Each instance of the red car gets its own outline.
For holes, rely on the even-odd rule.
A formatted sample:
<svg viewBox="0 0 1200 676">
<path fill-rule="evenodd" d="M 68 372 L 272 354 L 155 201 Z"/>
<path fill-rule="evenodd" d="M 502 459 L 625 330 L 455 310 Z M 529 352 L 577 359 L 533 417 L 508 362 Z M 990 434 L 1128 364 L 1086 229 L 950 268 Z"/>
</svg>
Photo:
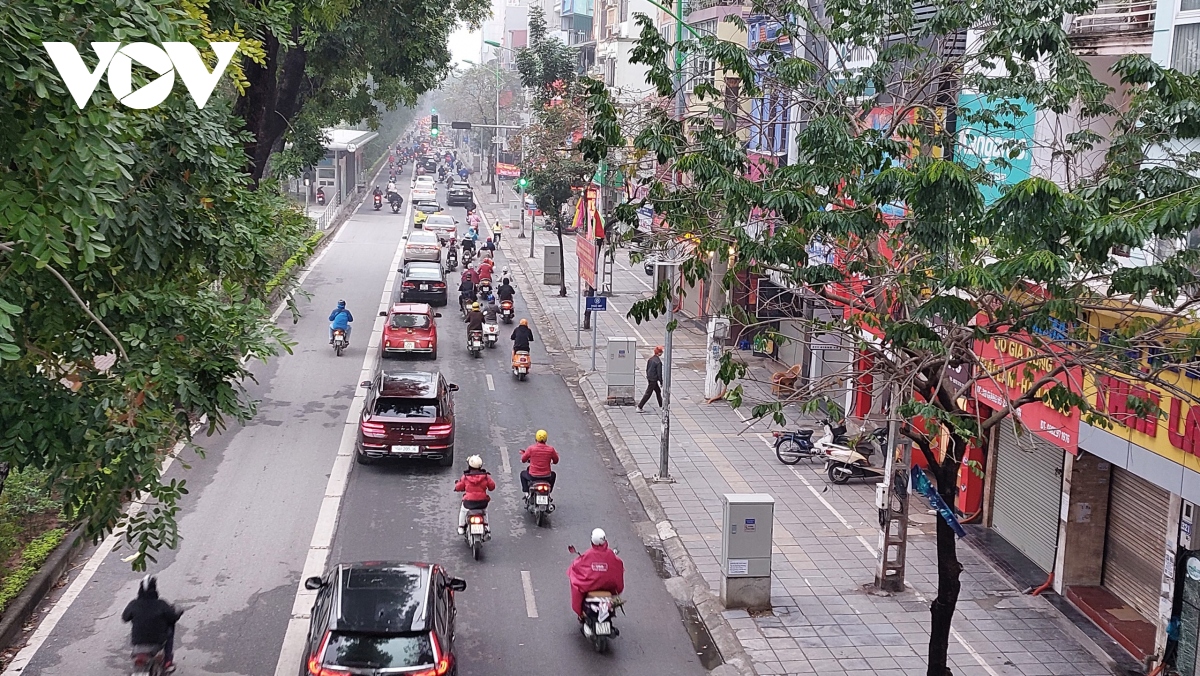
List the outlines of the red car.
<svg viewBox="0 0 1200 676">
<path fill-rule="evenodd" d="M 388 318 L 383 331 L 381 343 L 381 357 L 385 359 L 394 356 L 410 354 L 428 355 L 432 360 L 437 358 L 437 331 L 435 318 L 440 317 L 441 313 L 434 313 L 430 305 L 423 303 L 395 303 L 390 310 L 379 314 Z"/>
<path fill-rule="evenodd" d="M 459 387 L 448 382 L 440 373 L 387 371 L 382 369 L 373 380 L 361 383 L 368 390 L 360 419 L 355 459 L 363 465 L 384 458 L 408 458 L 437 460 L 442 467 L 453 465 L 455 428 L 453 394 Z"/>
</svg>

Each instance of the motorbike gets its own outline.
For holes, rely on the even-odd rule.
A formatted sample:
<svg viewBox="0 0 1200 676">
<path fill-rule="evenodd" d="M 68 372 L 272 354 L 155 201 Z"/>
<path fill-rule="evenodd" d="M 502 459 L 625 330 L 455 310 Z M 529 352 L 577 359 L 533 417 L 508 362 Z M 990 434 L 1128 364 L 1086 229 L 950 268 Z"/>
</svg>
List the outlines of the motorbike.
<svg viewBox="0 0 1200 676">
<path fill-rule="evenodd" d="M 498 325 L 494 323 L 484 323 L 484 338 L 487 349 L 494 348 L 497 344 L 499 335 L 498 332 Z"/>
<path fill-rule="evenodd" d="M 844 435 L 844 426 L 835 427 L 826 422 L 824 435 L 817 445 L 826 449 L 825 471 L 831 482 L 837 484 L 844 484 L 853 478 L 881 478 L 885 469 L 870 462 L 876 446 L 882 449 L 886 443 L 888 432 L 887 427 L 878 428 L 852 445 Z M 836 443 L 838 427 L 843 430 L 842 443 Z"/>
<path fill-rule="evenodd" d="M 389 196 L 389 202 L 392 209 L 393 213 L 399 213 L 402 206 L 403 200 L 398 193 L 390 193 Z"/>
<path fill-rule="evenodd" d="M 323 189 L 318 189 L 316 193 L 316 200 L 319 206 L 324 206 L 326 202 L 326 198 Z"/>
<path fill-rule="evenodd" d="M 477 287 L 479 300 L 485 300 L 488 296 L 492 294 L 492 284 L 490 279 L 484 278 L 479 281 L 478 288 Z"/>
<path fill-rule="evenodd" d="M 513 300 L 502 300 L 500 304 L 500 316 L 502 321 L 506 324 L 511 324 L 515 316 Z"/>
<path fill-rule="evenodd" d="M 610 639 L 618 637 L 620 633 L 614 622 L 615 611 L 624 605 L 624 601 L 618 596 L 606 591 L 593 591 L 586 594 L 583 602 L 584 620 L 580 625 L 581 632 L 589 641 L 597 653 L 607 653 Z M 567 549 L 577 556 L 581 555 L 572 544 Z"/>
<path fill-rule="evenodd" d="M 373 198 L 374 210 L 379 211 L 382 207 L 382 194 L 375 194 Z"/>
<path fill-rule="evenodd" d="M 463 535 L 468 546 L 472 549 L 473 557 L 477 561 L 480 557 L 482 544 L 490 539 L 490 531 L 487 522 L 485 509 L 470 509 L 467 515 L 467 525 Z"/>
<path fill-rule="evenodd" d="M 529 492 L 524 498 L 524 503 L 526 510 L 533 514 L 538 527 L 542 526 L 546 518 L 556 509 L 553 500 L 550 494 L 552 489 L 551 484 L 545 481 L 535 480 L 530 486 Z"/>
<path fill-rule="evenodd" d="M 479 357 L 483 348 L 483 332 L 478 330 L 471 330 L 468 335 L 468 350 L 472 357 Z"/>
<path fill-rule="evenodd" d="M 512 362 L 512 369 L 514 377 L 517 377 L 519 381 L 525 381 L 531 367 L 531 359 L 529 351 L 518 351 L 513 353 Z"/>
<path fill-rule="evenodd" d="M 824 456 L 824 452 L 816 448 L 812 440 L 814 431 L 810 429 L 803 429 L 795 431 L 776 430 L 771 433 L 776 440 L 774 446 L 776 455 L 780 462 L 787 465 L 797 464 L 801 459 Z"/>
<path fill-rule="evenodd" d="M 165 653 L 163 645 L 133 645 L 131 657 L 133 664 L 133 670 L 131 676 L 165 676 L 167 672 L 165 662 Z"/>
<path fill-rule="evenodd" d="M 447 251 L 446 266 L 448 270 L 455 270 L 458 265 L 458 258 L 457 249 L 452 248 Z"/>
<path fill-rule="evenodd" d="M 333 345 L 336 355 L 340 357 L 348 344 L 346 337 L 345 329 L 334 329 L 333 334 Z"/>
</svg>

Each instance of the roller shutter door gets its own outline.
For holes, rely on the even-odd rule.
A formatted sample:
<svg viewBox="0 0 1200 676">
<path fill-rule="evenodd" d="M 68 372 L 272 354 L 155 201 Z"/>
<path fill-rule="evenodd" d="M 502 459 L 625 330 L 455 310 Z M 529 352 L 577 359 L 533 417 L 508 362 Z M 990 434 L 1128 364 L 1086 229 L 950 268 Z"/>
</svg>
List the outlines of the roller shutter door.
<svg viewBox="0 0 1200 676">
<path fill-rule="evenodd" d="M 1169 492 L 1123 469 L 1114 467 L 1111 480 L 1104 566 L 1103 585 L 1150 621 L 1157 617 L 1162 574 L 1170 496 Z"/>
<path fill-rule="evenodd" d="M 998 434 L 997 451 L 994 455 L 994 475 L 992 513 L 992 529 L 1048 573 L 1055 563 L 1061 500 L 1064 453 L 1062 449 L 1027 432 L 1017 438 L 1010 423 L 1004 423 Z"/>
</svg>

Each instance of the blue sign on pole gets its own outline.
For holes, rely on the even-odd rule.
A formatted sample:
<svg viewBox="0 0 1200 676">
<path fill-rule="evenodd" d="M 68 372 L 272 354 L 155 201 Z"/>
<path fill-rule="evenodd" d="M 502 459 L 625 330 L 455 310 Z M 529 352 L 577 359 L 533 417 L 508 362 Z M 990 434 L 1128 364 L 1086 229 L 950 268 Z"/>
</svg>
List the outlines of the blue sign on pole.
<svg viewBox="0 0 1200 676">
<path fill-rule="evenodd" d="M 593 296 L 591 297 L 585 297 L 585 310 L 592 312 L 607 311 L 607 297 L 601 296 Z"/>
</svg>

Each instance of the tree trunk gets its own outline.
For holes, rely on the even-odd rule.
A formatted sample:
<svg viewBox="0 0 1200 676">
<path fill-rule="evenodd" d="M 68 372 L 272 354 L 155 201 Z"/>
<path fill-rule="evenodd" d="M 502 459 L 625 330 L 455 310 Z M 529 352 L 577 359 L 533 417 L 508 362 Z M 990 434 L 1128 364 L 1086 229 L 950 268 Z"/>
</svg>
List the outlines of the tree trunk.
<svg viewBox="0 0 1200 676">
<path fill-rule="evenodd" d="M 11 463 L 9 462 L 5 461 L 0 463 L 0 495 L 2 495 L 6 484 L 7 479 L 11 471 Z"/>
<path fill-rule="evenodd" d="M 278 148 L 292 118 L 298 113 L 302 103 L 301 92 L 307 53 L 300 47 L 289 48 L 281 55 L 279 50 L 284 49 L 275 35 L 268 33 L 264 41 L 265 63 L 260 65 L 248 60 L 244 61 L 244 70 L 250 85 L 245 95 L 238 99 L 233 112 L 243 119 L 246 129 L 254 135 L 245 147 L 251 181 L 256 187 L 266 174 L 272 152 Z M 292 41 L 299 40 L 299 26 L 292 28 Z"/>
<path fill-rule="evenodd" d="M 938 568 L 938 594 L 930 606 L 931 619 L 927 676 L 951 676 L 952 672 L 948 665 L 948 647 L 952 622 L 961 587 L 960 576 L 963 568 L 957 557 L 956 534 L 940 516 L 937 520 L 936 545 Z M 947 504 L 953 506 L 956 497 L 958 468 L 966 446 L 966 441 L 951 433 L 950 438 L 951 448 L 947 450 L 943 460 L 933 473 L 937 484 L 938 493 Z"/>
</svg>

